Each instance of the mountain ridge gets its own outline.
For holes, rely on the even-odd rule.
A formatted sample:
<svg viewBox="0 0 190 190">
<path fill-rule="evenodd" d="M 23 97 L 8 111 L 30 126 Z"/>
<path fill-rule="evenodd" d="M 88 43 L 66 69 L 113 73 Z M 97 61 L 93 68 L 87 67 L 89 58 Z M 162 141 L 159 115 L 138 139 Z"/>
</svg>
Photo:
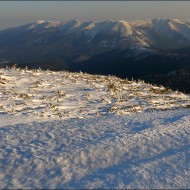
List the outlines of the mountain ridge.
<svg viewBox="0 0 190 190">
<path fill-rule="evenodd" d="M 181 21 L 178 19 L 148 19 L 131 21 L 127 21 L 123 20 L 113 21 L 109 20 L 100 22 L 89 21 L 85 21 L 73 19 L 69 20 L 62 21 L 52 21 L 38 20 L 34 22 L 16 27 L 5 29 L 0 31 L 1 35 L 8 32 L 14 31 L 16 32 L 21 31 L 24 33 L 31 31 L 34 33 L 47 31 L 56 32 L 64 32 L 64 36 L 73 33 L 82 32 L 92 40 L 95 36 L 101 33 L 106 32 L 111 33 L 117 32 L 116 38 L 119 33 L 121 37 L 129 37 L 135 35 L 136 40 L 140 43 L 141 46 L 145 45 L 146 46 L 150 46 L 147 43 L 147 37 L 150 41 L 152 37 L 150 33 L 151 31 L 157 32 L 163 35 L 172 35 L 173 32 L 176 32 L 180 34 L 184 37 L 190 40 L 190 26 L 185 22 Z M 87 41 L 88 44 L 91 41 Z"/>
<path fill-rule="evenodd" d="M 9 62 L 35 62 L 48 61 L 50 57 L 55 57 L 55 51 L 63 53 L 56 54 L 56 57 L 67 64 L 70 64 L 62 57 L 76 57 L 76 59 L 72 60 L 73 64 L 82 58 L 86 59 L 104 52 L 119 48 L 123 49 L 134 46 L 138 46 L 139 48 L 164 49 L 184 48 L 185 47 L 190 46 L 190 26 L 184 22 L 177 19 L 149 19 L 132 21 L 128 22 L 123 20 L 115 21 L 108 20 L 102 22 L 86 21 L 88 22 L 73 19 L 60 22 L 39 20 L 31 23 L 7 29 L 0 31 L 0 63 L 3 59 Z M 38 54 L 39 59 L 35 55 Z M 34 52 L 36 48 L 37 52 Z"/>
<path fill-rule="evenodd" d="M 131 77 L 139 77 L 150 80 L 150 76 L 154 78 L 152 75 L 161 74 L 168 79 L 168 74 L 174 71 L 183 74 L 189 72 L 190 48 L 190 26 L 188 22 L 184 22 L 178 19 L 148 19 L 132 21 L 126 21 L 122 20 L 114 21 L 109 20 L 100 22 L 86 21 L 72 19 L 60 22 L 58 21 L 48 21 L 40 20 L 20 26 L 0 31 L 0 67 L 16 64 L 21 67 L 38 68 L 54 70 L 66 70 L 90 72 L 93 68 L 93 73 L 100 74 L 111 74 L 126 78 Z M 174 89 L 186 91 L 187 87 L 180 88 L 179 83 Z M 173 88 L 173 84 L 167 84 L 165 85 Z M 112 51 L 118 52 L 112 55 Z M 186 78 L 190 78 L 189 74 Z M 154 82 L 158 80 L 156 78 Z"/>
</svg>

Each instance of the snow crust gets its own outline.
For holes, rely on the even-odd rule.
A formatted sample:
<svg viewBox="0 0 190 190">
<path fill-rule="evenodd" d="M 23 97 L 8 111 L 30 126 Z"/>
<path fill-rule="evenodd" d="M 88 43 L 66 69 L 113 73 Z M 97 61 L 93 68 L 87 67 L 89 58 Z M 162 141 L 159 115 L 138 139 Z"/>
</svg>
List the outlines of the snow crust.
<svg viewBox="0 0 190 190">
<path fill-rule="evenodd" d="M 29 122 L 25 124 L 21 123 L 12 125 L 6 125 L 0 128 L 0 149 L 1 153 L 0 160 L 0 188 L 49 188 L 53 189 L 64 188 L 100 188 L 147 188 L 162 188 L 169 189 L 188 188 L 190 184 L 190 145 L 190 110 L 184 110 L 147 113 L 142 113 L 124 116 L 117 116 L 97 117 L 86 119 L 73 119 L 42 122 Z"/>
<path fill-rule="evenodd" d="M 147 84 L 142 81 L 138 82 L 120 79 L 116 77 L 112 76 L 91 75 L 83 73 L 55 72 L 51 71 L 10 69 L 0 69 L 0 114 L 17 115 L 19 116 L 26 115 L 39 118 L 86 118 L 96 116 L 114 114 L 122 115 L 140 112 L 148 112 L 154 110 L 163 110 L 190 107 L 190 96 L 179 92 L 173 92 L 163 87 L 158 87 Z"/>
<path fill-rule="evenodd" d="M 163 87 L 158 87 L 147 84 L 142 81 L 137 82 L 124 80 L 111 76 L 94 76 L 83 73 L 58 72 L 22 69 L 12 69 L 0 69 L 0 189 L 38 189 L 103 189 L 124 189 L 128 188 L 141 189 L 187 189 L 190 185 L 190 120 L 189 95 L 167 90 Z"/>
</svg>

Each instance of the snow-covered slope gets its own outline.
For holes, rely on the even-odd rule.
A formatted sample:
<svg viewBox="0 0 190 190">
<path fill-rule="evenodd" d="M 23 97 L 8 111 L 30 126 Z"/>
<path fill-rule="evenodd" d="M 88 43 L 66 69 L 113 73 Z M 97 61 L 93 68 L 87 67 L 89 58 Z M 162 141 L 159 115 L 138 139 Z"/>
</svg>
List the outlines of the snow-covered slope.
<svg viewBox="0 0 190 190">
<path fill-rule="evenodd" d="M 79 120 L 73 119 L 59 121 L 39 122 L 29 122 L 23 125 L 24 121 L 19 124 L 5 125 L 0 128 L 0 189 L 15 188 L 48 188 L 46 189 L 71 188 L 99 189 L 106 188 L 131 188 L 156 189 L 160 188 L 168 189 L 189 188 L 190 184 L 190 110 L 179 110 L 177 111 L 170 111 L 147 113 L 142 113 L 125 116 L 117 116 L 97 117 Z M 15 116 L 14 123 L 17 123 Z"/>
<path fill-rule="evenodd" d="M 148 29 L 148 28 L 156 31 L 160 33 L 160 34 L 167 35 L 171 32 L 173 31 L 178 32 L 182 34 L 189 39 L 190 39 L 190 36 L 188 35 L 186 35 L 186 31 L 189 35 L 190 31 L 190 28 L 188 24 L 178 19 L 147 19 L 143 20 L 138 20 L 129 22 L 130 25 L 137 29 L 143 30 L 144 29 Z"/>
<path fill-rule="evenodd" d="M 69 118 L 85 118 L 102 115 L 113 114 L 124 115 L 139 112 L 148 112 L 154 110 L 163 110 L 190 107 L 190 96 L 179 92 L 173 92 L 170 90 L 163 87 L 158 87 L 147 84 L 142 81 L 138 82 L 125 80 L 112 76 L 91 75 L 83 73 L 58 72 L 48 71 L 20 69 L 0 69 L 0 114 L 19 115 L 25 115 L 38 117 Z"/>
<path fill-rule="evenodd" d="M 137 82 L 124 80 L 111 76 L 90 75 L 83 73 L 55 72 L 50 71 L 10 69 L 0 69 L 0 189 L 25 188 L 67 189 L 72 188 L 88 189 L 117 188 L 175 188 L 189 188 L 190 184 L 190 123 L 189 96 L 178 92 L 173 92 L 162 87 L 158 87 L 146 84 L 142 81 Z"/>
</svg>

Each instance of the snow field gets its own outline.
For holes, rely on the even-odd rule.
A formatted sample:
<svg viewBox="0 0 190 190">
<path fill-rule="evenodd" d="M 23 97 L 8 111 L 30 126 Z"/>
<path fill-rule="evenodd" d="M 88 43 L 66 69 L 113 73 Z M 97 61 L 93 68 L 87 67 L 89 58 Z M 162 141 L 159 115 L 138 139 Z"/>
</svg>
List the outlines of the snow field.
<svg viewBox="0 0 190 190">
<path fill-rule="evenodd" d="M 110 76 L 91 75 L 83 73 L 55 72 L 51 71 L 12 69 L 0 69 L 0 189 L 15 188 L 41 188 L 52 189 L 79 188 L 83 189 L 106 188 L 129 188 L 154 189 L 163 188 L 167 189 L 190 188 L 190 122 L 189 95 L 178 92 L 173 92 L 163 87 L 158 87 L 147 84 L 142 81 L 137 82 L 125 80 Z"/>
<path fill-rule="evenodd" d="M 79 120 L 75 119 L 71 119 L 59 121 L 39 122 L 31 122 L 24 124 L 7 125 L 1 128 L 0 149 L 1 153 L 0 162 L 0 188 L 85 188 L 188 188 L 190 184 L 189 176 L 190 172 L 190 130 L 189 126 L 190 116 L 190 111 L 185 109 L 176 111 L 162 111 L 150 113 L 139 113 L 126 116 L 103 116 Z"/>
<path fill-rule="evenodd" d="M 122 115 L 140 112 L 156 110 L 163 110 L 190 107 L 190 100 L 189 95 L 186 95 L 179 92 L 173 92 L 163 87 L 157 87 L 147 84 L 142 81 L 137 82 L 120 79 L 113 76 L 109 76 L 91 75 L 83 73 L 55 72 L 51 71 L 10 69 L 0 69 L 0 114 L 5 114 L 19 116 L 25 115 L 40 118 L 87 118 L 96 116 L 113 114 Z"/>
</svg>

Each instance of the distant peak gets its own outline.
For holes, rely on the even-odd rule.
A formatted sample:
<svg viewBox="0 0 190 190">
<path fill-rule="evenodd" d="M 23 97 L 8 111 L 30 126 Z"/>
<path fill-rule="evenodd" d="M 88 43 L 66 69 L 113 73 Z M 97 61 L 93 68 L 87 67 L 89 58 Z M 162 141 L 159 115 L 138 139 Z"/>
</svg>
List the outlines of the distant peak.
<svg viewBox="0 0 190 190">
<path fill-rule="evenodd" d="M 39 24 L 41 24 L 45 22 L 44 20 L 38 20 L 34 23 Z"/>
<path fill-rule="evenodd" d="M 179 19 L 173 18 L 175 19 L 171 19 L 171 21 L 178 23 L 184 23 Z"/>
<path fill-rule="evenodd" d="M 121 23 L 126 23 L 128 21 L 123 20 L 119 20 L 116 22 Z"/>
<path fill-rule="evenodd" d="M 76 23 L 79 22 L 83 22 L 81 20 L 75 19 L 69 19 L 65 21 L 68 22 L 72 22 Z"/>
</svg>

